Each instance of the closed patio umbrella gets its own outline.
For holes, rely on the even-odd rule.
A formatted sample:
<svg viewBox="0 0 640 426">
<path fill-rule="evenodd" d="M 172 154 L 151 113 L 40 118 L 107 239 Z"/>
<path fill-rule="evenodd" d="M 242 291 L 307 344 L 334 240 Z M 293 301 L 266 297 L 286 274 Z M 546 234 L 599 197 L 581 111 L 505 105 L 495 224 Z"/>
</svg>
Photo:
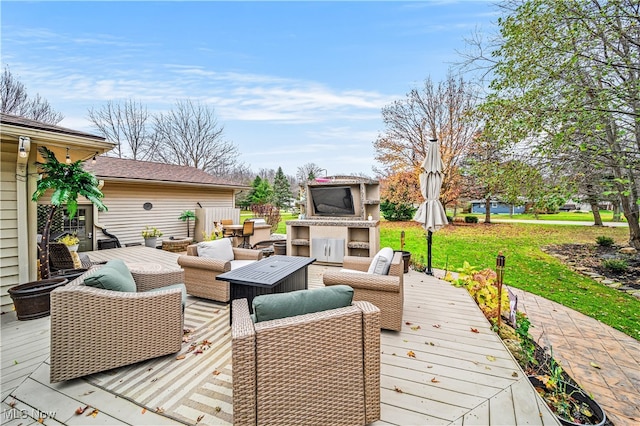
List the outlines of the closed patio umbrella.
<svg viewBox="0 0 640 426">
<path fill-rule="evenodd" d="M 422 163 L 422 172 L 420 176 L 420 185 L 422 194 L 425 200 L 418 209 L 413 220 L 422 223 L 427 232 L 428 257 L 426 274 L 433 275 L 431 267 L 432 251 L 432 232 L 436 231 L 448 223 L 445 211 L 439 199 L 443 176 L 442 172 L 443 164 L 436 139 L 430 139 L 426 156 Z"/>
</svg>

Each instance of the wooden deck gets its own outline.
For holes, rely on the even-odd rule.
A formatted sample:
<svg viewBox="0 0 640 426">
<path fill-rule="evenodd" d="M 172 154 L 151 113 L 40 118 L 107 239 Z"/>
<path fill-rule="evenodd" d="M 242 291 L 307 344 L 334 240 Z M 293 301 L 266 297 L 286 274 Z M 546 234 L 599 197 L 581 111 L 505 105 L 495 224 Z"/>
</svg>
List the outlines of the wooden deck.
<svg viewBox="0 0 640 426">
<path fill-rule="evenodd" d="M 559 424 L 535 392 L 511 355 L 490 328 L 489 324 L 465 290 L 452 287 L 448 283 L 411 270 L 405 277 L 404 325 L 400 332 L 381 331 L 381 419 L 373 425 L 503 425 L 510 424 L 555 425 Z M 141 409 L 138 405 L 93 386 L 81 379 L 59 384 L 49 384 L 49 318 L 16 322 L 14 313 L 2 315 L 1 368 L 3 409 L 1 424 L 32 424 L 21 417 L 25 414 L 32 419 L 44 418 L 44 424 L 180 424 L 173 420 Z M 132 264 L 159 263 L 165 268 L 178 268 L 175 253 L 138 246 L 90 252 L 89 257 L 94 261 L 121 258 Z M 309 265 L 309 287 L 322 286 L 321 277 L 327 266 Z M 95 418 L 75 415 L 75 409 L 86 404 L 96 408 L 101 412 Z M 55 413 L 55 420 L 47 417 L 46 413 Z M 202 299 L 189 298 L 191 303 Z"/>
</svg>

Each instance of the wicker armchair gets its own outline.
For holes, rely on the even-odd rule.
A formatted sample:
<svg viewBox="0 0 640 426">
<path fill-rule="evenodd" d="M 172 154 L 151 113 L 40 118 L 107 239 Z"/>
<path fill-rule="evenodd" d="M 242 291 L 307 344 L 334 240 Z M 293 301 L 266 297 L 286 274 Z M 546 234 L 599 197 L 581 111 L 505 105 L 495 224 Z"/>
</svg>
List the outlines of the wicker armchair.
<svg viewBox="0 0 640 426">
<path fill-rule="evenodd" d="M 194 296 L 213 300 L 221 302 L 229 302 L 230 298 L 230 283 L 223 281 L 219 281 L 215 278 L 220 274 L 232 270 L 231 262 L 219 259 L 198 257 L 197 244 L 187 246 L 187 255 L 181 255 L 178 259 L 178 264 L 183 268 L 185 276 L 185 285 L 187 289 L 187 293 Z M 255 261 L 260 260 L 263 256 L 262 251 L 232 247 L 235 260 L 246 260 Z"/>
<path fill-rule="evenodd" d="M 364 425 L 380 419 L 380 337 L 379 310 L 368 302 L 354 302 L 351 306 L 287 318 L 255 323 L 251 320 L 246 298 L 232 301 L 233 317 L 232 336 L 234 425 Z"/>
<path fill-rule="evenodd" d="M 50 382 L 59 382 L 177 352 L 181 349 L 183 332 L 182 290 L 178 288 L 150 291 L 157 288 L 183 282 L 183 271 L 131 272 L 137 287 L 137 293 L 104 290 L 84 285 L 84 278 L 96 272 L 101 267 L 95 266 L 74 281 L 51 292 L 51 343 Z"/>
<path fill-rule="evenodd" d="M 381 312 L 381 328 L 389 330 L 400 331 L 402 326 L 403 306 L 403 261 L 401 252 L 395 252 L 393 258 L 388 275 L 379 275 L 364 273 L 336 271 L 328 271 L 323 274 L 323 282 L 325 286 L 343 284 L 351 286 L 354 290 L 354 300 L 362 300 L 370 302 L 379 308 Z M 372 258 L 366 257 L 345 256 L 343 262 L 343 268 L 364 272 L 368 270 Z"/>
</svg>

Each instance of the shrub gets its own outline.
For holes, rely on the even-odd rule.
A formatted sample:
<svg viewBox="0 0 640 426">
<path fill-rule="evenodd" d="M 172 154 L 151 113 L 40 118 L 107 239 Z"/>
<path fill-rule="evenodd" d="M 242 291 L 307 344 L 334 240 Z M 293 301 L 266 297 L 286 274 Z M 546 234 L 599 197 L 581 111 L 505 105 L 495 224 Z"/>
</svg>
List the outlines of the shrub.
<svg viewBox="0 0 640 426">
<path fill-rule="evenodd" d="M 602 261 L 602 265 L 604 268 L 614 272 L 623 272 L 627 270 L 628 268 L 628 263 L 623 259 L 607 259 Z"/>
<path fill-rule="evenodd" d="M 425 265 L 424 255 L 420 254 L 415 254 L 411 257 L 410 262 L 410 266 L 411 266 L 413 270 L 420 272 L 425 272 L 427 268 L 426 263 Z"/>
<path fill-rule="evenodd" d="M 393 221 L 404 221 L 411 220 L 416 212 L 416 208 L 409 204 L 396 204 L 386 200 L 380 204 L 380 209 L 383 216 L 386 220 Z"/>
<path fill-rule="evenodd" d="M 262 218 L 271 226 L 271 231 L 272 233 L 276 231 L 281 218 L 280 212 L 279 208 L 271 204 L 256 204 L 251 206 L 251 210 L 255 217 Z"/>
<path fill-rule="evenodd" d="M 476 216 L 468 215 L 463 219 L 465 219 L 465 223 L 478 223 L 478 217 Z"/>
<path fill-rule="evenodd" d="M 614 243 L 614 239 L 610 237 L 604 236 L 599 236 L 597 237 L 596 238 L 596 243 L 600 246 L 605 247 L 609 247 L 613 245 Z"/>
</svg>

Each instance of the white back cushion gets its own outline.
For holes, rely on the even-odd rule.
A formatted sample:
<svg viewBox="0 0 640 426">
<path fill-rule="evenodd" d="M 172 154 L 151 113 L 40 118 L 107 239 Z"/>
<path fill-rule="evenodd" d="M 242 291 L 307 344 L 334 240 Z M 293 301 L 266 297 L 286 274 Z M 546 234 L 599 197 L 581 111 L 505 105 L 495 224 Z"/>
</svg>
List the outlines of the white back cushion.
<svg viewBox="0 0 640 426">
<path fill-rule="evenodd" d="M 234 260 L 234 255 L 230 238 L 223 238 L 219 240 L 201 242 L 197 244 L 198 257 L 204 257 L 224 260 L 225 261 L 229 261 Z"/>
<path fill-rule="evenodd" d="M 373 274 L 383 275 L 387 275 L 389 271 L 391 262 L 394 254 L 393 249 L 389 247 L 385 247 L 380 250 L 375 256 L 369 267 L 367 272 Z"/>
</svg>

